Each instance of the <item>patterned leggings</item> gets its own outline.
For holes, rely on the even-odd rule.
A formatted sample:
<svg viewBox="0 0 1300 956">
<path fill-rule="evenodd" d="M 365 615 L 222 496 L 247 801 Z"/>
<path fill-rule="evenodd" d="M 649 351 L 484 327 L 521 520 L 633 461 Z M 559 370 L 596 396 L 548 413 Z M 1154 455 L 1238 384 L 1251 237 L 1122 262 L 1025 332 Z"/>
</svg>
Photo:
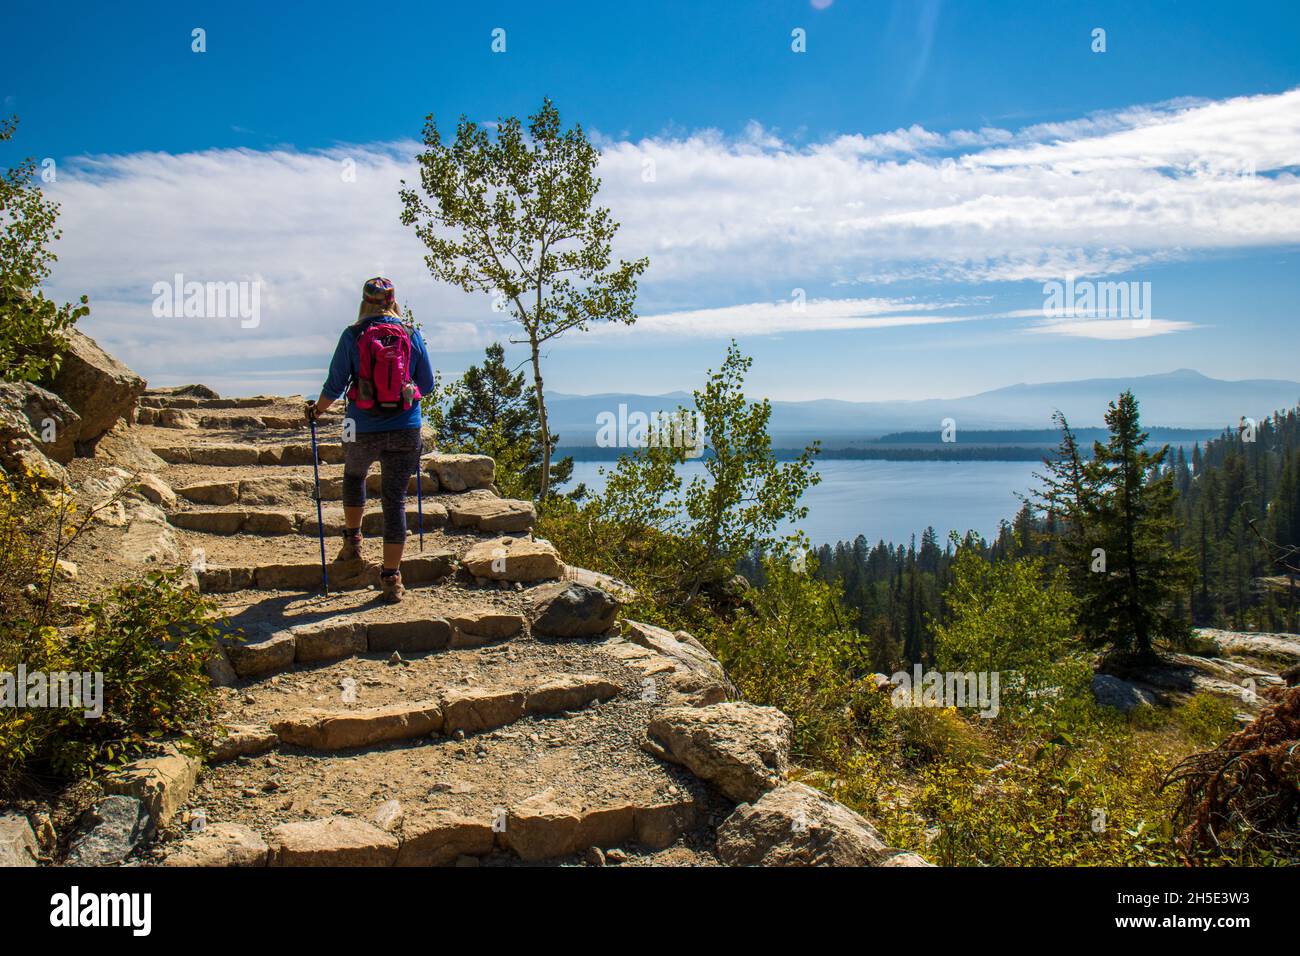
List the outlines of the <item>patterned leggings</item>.
<svg viewBox="0 0 1300 956">
<path fill-rule="evenodd" d="M 381 492 L 384 521 L 383 541 L 387 544 L 405 543 L 407 528 L 405 502 L 410 479 L 418 469 L 421 450 L 421 433 L 419 428 L 375 432 L 357 433 L 353 441 L 344 442 L 343 503 L 345 507 L 363 507 L 366 502 L 366 477 L 371 466 L 377 459 L 381 465 Z"/>
</svg>

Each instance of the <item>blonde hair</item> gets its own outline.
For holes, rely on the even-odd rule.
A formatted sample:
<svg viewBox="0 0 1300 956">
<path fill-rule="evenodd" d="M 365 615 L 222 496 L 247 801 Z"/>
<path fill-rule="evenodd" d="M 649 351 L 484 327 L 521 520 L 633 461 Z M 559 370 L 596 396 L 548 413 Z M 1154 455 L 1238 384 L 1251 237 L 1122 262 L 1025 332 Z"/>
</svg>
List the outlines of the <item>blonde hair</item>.
<svg viewBox="0 0 1300 956">
<path fill-rule="evenodd" d="M 403 318 L 400 308 L 395 301 L 386 307 L 367 302 L 364 297 L 358 309 L 358 317 L 354 324 L 358 325 L 369 318 L 379 316 L 390 316 L 400 320 Z"/>
</svg>

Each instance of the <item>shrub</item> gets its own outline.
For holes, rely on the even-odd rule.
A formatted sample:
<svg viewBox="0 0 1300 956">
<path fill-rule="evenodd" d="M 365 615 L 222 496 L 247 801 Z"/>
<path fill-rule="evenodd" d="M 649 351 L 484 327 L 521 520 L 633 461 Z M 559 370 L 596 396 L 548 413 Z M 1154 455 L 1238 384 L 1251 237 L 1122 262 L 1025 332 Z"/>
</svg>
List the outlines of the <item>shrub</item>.
<svg viewBox="0 0 1300 956">
<path fill-rule="evenodd" d="M 45 198 L 35 180 L 35 161 L 29 158 L 0 174 L 0 379 L 38 381 L 56 373 L 67 330 L 88 311 L 84 295 L 78 305 L 57 305 L 38 292 L 57 258 L 48 247 L 61 236 L 56 226 L 59 205 Z M 0 118 L 0 144 L 11 139 L 17 127 L 16 118 Z"/>
</svg>

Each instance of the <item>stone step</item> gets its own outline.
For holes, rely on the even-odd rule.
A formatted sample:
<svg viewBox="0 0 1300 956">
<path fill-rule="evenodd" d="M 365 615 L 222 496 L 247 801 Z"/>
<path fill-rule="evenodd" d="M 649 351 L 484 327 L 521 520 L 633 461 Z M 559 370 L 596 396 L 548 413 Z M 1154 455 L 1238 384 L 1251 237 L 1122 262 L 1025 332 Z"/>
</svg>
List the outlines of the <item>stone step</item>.
<svg viewBox="0 0 1300 956">
<path fill-rule="evenodd" d="M 179 511 L 168 513 L 168 520 L 175 527 L 195 532 L 225 536 L 240 534 L 275 536 L 301 533 L 315 537 L 319 527 L 315 512 L 254 509 L 213 509 Z M 422 516 L 419 508 L 411 507 L 406 510 L 408 533 L 416 534 L 422 519 L 425 531 L 446 525 L 447 509 L 437 501 L 425 502 Z M 381 510 L 372 510 L 363 515 L 362 532 L 366 537 L 380 537 L 383 531 L 383 515 Z M 342 511 L 324 512 L 324 529 L 327 537 L 339 537 L 345 528 Z"/>
<path fill-rule="evenodd" d="M 225 505 L 232 504 L 281 504 L 314 497 L 315 481 L 313 476 L 267 474 L 251 477 L 198 482 L 174 489 L 179 496 L 197 504 Z M 407 494 L 468 494 L 467 502 L 476 495 L 483 500 L 509 501 L 514 499 L 498 499 L 492 481 L 482 481 L 488 473 L 469 471 L 464 474 L 426 458 L 423 468 L 423 478 L 419 482 L 414 475 L 408 483 Z M 258 466 L 262 452 L 256 446 L 194 446 L 176 454 L 191 454 L 199 447 L 206 449 L 230 447 L 232 460 L 241 456 L 248 460 L 237 463 L 246 466 Z M 342 473 L 327 473 L 320 475 L 320 495 L 322 501 L 336 501 L 342 498 Z M 367 477 L 367 490 L 372 495 L 379 495 L 382 485 L 382 474 L 374 469 Z M 181 463 L 226 467 L 220 463 L 205 461 Z M 521 502 L 513 507 L 531 512 L 529 503 Z M 294 464 L 310 465 L 310 454 L 305 461 Z M 208 457 L 209 451 L 200 452 L 200 457 Z M 505 531 L 513 528 L 501 527 L 493 530 Z"/>
<path fill-rule="evenodd" d="M 267 444 L 205 443 L 153 446 L 153 453 L 170 464 L 200 465 L 222 467 L 251 466 L 255 465 L 276 466 L 312 465 L 312 445 L 308 442 Z M 343 463 L 343 444 L 338 442 L 318 442 L 317 447 L 320 463 Z"/>
<path fill-rule="evenodd" d="M 301 415 L 205 415 L 179 407 L 172 406 L 163 408 L 141 407 L 136 410 L 136 424 L 183 430 L 196 430 L 226 432 L 235 431 L 291 430 L 305 432 L 307 427 Z M 337 415 L 320 419 L 323 426 L 340 425 L 341 420 Z"/>
<path fill-rule="evenodd" d="M 513 723 L 462 741 L 453 736 L 430 741 L 393 739 L 351 750 L 315 750 L 287 744 L 278 750 L 208 767 L 188 804 L 224 826 L 216 853 L 204 854 L 202 834 L 186 833 L 172 851 L 194 865 L 229 865 L 229 830 L 245 834 L 240 843 L 268 844 L 271 865 L 448 865 L 490 855 L 537 861 L 570 857 L 594 847 L 654 851 L 670 846 L 728 807 L 684 767 L 659 761 L 634 745 L 635 727 L 643 723 L 650 706 L 625 693 L 613 703 L 568 712 L 562 717 L 529 715 L 525 693 L 524 713 Z M 429 710 L 407 704 L 384 715 L 384 731 L 422 728 L 430 720 Z M 517 698 L 510 702 L 511 714 L 519 712 Z"/>
<path fill-rule="evenodd" d="M 332 751 L 361 748 L 398 740 L 486 732 L 515 723 L 526 715 L 537 716 L 578 710 L 595 701 L 609 701 L 621 691 L 618 685 L 593 674 L 555 674 L 531 687 L 509 686 L 458 688 L 428 699 L 353 710 L 317 711 L 285 716 L 273 721 L 270 727 L 282 743 L 313 750 Z"/>
<path fill-rule="evenodd" d="M 408 533 L 415 534 L 422 527 L 426 532 L 449 525 L 458 530 L 491 533 L 511 532 L 525 533 L 531 530 L 536 520 L 535 510 L 531 502 L 511 499 L 488 498 L 463 500 L 464 496 L 431 495 L 422 502 L 409 502 L 406 510 Z M 320 526 L 314 508 L 307 510 L 225 507 L 219 506 L 177 511 L 168 514 L 168 520 L 175 527 L 194 532 L 226 536 L 240 534 L 265 535 L 284 535 L 300 533 L 315 537 Z M 326 508 L 321 515 L 326 536 L 340 536 L 345 528 L 343 512 L 338 508 Z M 383 531 L 383 513 L 377 507 L 364 515 L 361 528 L 364 535 L 377 538 Z"/>
<path fill-rule="evenodd" d="M 272 828 L 263 840 L 252 828 L 236 823 L 220 823 L 186 835 L 162 862 L 166 866 L 212 866 L 411 867 L 446 866 L 472 862 L 502 849 L 529 863 L 571 856 L 594 847 L 605 849 L 634 844 L 653 850 L 666 848 L 701 822 L 703 802 L 691 793 L 618 800 L 590 805 L 549 788 L 489 813 L 467 814 L 452 810 L 418 807 L 409 815 L 402 813 L 390 831 L 351 816 L 333 816 L 281 824 Z"/>
<path fill-rule="evenodd" d="M 239 409 L 265 407 L 288 403 L 292 400 L 284 397 L 262 396 L 235 398 L 207 398 L 153 394 L 144 394 L 138 401 L 138 405 L 143 408 L 218 409 Z"/>
<path fill-rule="evenodd" d="M 339 616 L 268 633 L 247 641 L 226 640 L 225 651 L 236 675 L 241 678 L 261 678 L 287 669 L 293 665 L 326 662 L 363 654 L 418 653 L 457 648 L 471 648 L 516 637 L 524 631 L 525 619 L 522 615 L 495 611 L 464 609 L 440 615 L 424 614 L 398 619 L 375 619 Z"/>
<path fill-rule="evenodd" d="M 207 594 L 229 593 L 246 590 L 317 591 L 322 583 L 320 562 L 297 561 L 253 566 L 207 566 L 195 571 L 200 591 Z M 457 558 L 453 552 L 439 550 L 405 558 L 401 566 L 403 583 L 408 586 L 433 583 L 451 575 L 456 569 Z M 379 585 L 380 566 L 361 562 L 333 562 L 328 565 L 330 589 L 347 590 Z"/>
</svg>

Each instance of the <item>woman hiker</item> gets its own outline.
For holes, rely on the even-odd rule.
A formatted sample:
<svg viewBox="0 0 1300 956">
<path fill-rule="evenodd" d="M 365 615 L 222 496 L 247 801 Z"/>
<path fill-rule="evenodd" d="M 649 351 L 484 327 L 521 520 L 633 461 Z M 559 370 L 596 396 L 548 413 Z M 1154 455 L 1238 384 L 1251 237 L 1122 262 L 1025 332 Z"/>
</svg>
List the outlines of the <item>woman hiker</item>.
<svg viewBox="0 0 1300 956">
<path fill-rule="evenodd" d="M 357 321 L 343 331 L 330 364 L 328 375 L 317 401 L 306 403 L 305 417 L 313 422 L 346 392 L 348 397 L 344 426 L 344 474 L 343 479 L 344 543 L 335 561 L 360 561 L 367 472 L 376 459 L 381 463 L 383 527 L 382 595 L 389 602 L 401 601 L 404 591 L 399 572 L 407 531 L 405 500 L 409 481 L 418 469 L 422 447 L 420 397 L 434 388 L 434 378 L 426 347 L 419 332 L 403 323 L 392 282 L 380 276 L 366 281 Z"/>
</svg>

